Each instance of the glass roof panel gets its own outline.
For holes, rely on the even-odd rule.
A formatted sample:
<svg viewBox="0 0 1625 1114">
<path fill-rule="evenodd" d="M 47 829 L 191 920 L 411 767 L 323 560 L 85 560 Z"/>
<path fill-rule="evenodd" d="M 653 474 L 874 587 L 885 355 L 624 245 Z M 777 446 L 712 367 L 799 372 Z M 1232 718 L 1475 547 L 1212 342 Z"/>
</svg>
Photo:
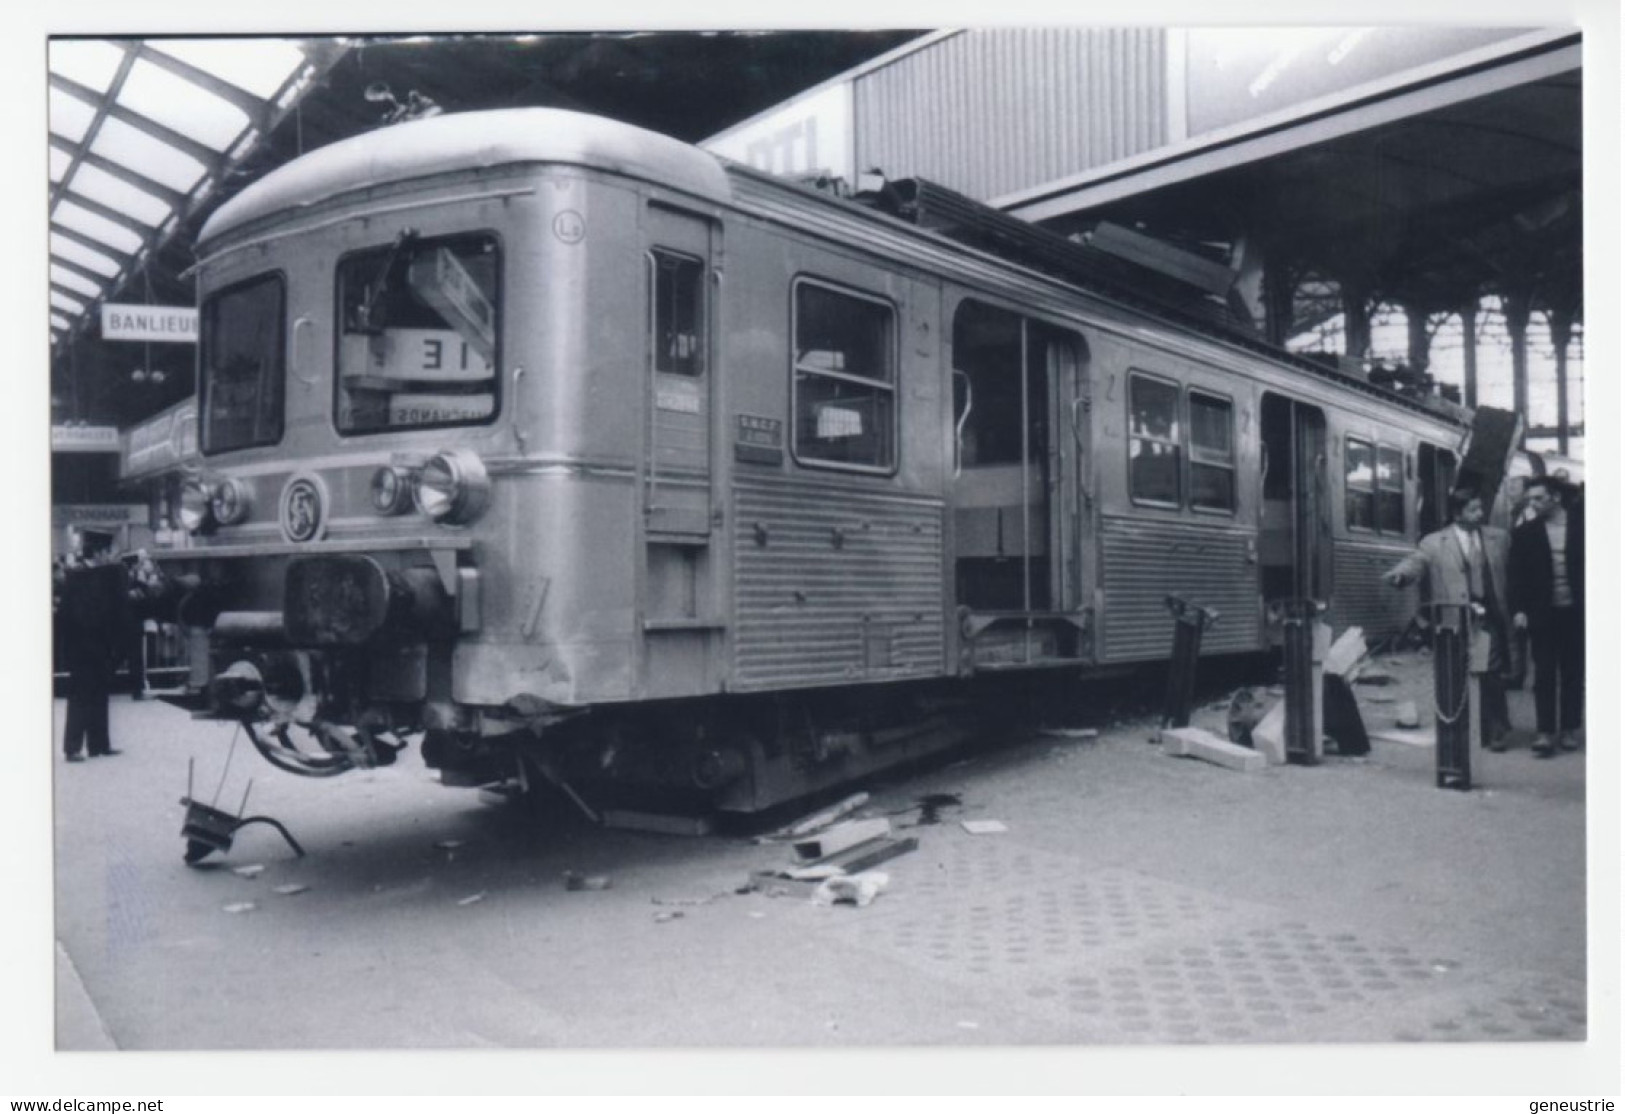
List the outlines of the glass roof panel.
<svg viewBox="0 0 1625 1114">
<path fill-rule="evenodd" d="M 156 226 L 162 223 L 172 210 L 167 203 L 96 167 L 82 165 L 69 185 L 70 190 L 121 212 L 143 223 Z"/>
<path fill-rule="evenodd" d="M 52 221 L 108 245 L 114 249 L 131 256 L 141 247 L 142 241 L 140 236 L 118 224 L 88 211 L 68 200 L 64 199 L 58 202 L 52 215 Z"/>
<path fill-rule="evenodd" d="M 49 173 L 50 179 L 53 183 L 60 182 L 72 160 L 68 154 L 55 147 L 51 147 L 49 151 Z"/>
<path fill-rule="evenodd" d="M 273 97 L 305 59 L 299 46 L 287 41 L 271 39 L 178 39 L 150 41 L 146 44 L 264 99 Z"/>
<path fill-rule="evenodd" d="M 86 308 L 86 304 L 73 299 L 58 291 L 52 290 L 50 296 L 51 304 L 56 308 L 75 315 L 82 314 Z"/>
<path fill-rule="evenodd" d="M 109 118 L 104 121 L 91 145 L 92 152 L 179 192 L 190 192 L 207 171 L 206 166 L 194 158 L 122 121 Z"/>
<path fill-rule="evenodd" d="M 118 101 L 120 105 L 217 150 L 225 150 L 250 122 L 248 116 L 234 105 L 204 90 L 199 86 L 164 70 L 150 62 L 142 60 L 134 65 L 119 92 Z"/>
<path fill-rule="evenodd" d="M 48 114 L 50 132 L 77 143 L 82 141 L 95 115 L 95 108 L 74 96 L 54 88 L 49 91 Z"/>
<path fill-rule="evenodd" d="M 52 326 L 59 329 L 66 330 L 70 324 L 69 320 L 58 314 L 52 313 L 50 317 Z"/>
<path fill-rule="evenodd" d="M 84 246 L 56 233 L 50 235 L 50 250 L 51 254 L 109 278 L 116 276 L 120 269 L 120 263 L 110 255 L 104 254 Z"/>
<path fill-rule="evenodd" d="M 83 276 L 60 265 L 53 263 L 50 267 L 50 277 L 52 282 L 69 288 L 91 298 L 98 296 L 101 292 L 101 287 Z"/>
<path fill-rule="evenodd" d="M 95 91 L 105 93 L 111 84 L 125 53 L 121 48 L 105 41 L 89 40 L 55 40 L 50 43 L 48 53 L 48 65 L 50 72 L 58 74 Z"/>
</svg>

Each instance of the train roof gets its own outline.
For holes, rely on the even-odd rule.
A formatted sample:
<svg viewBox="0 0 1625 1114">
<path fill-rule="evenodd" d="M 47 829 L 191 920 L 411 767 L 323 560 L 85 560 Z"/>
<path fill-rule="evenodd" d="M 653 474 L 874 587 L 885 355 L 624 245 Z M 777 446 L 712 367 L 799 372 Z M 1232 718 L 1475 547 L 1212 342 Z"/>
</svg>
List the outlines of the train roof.
<svg viewBox="0 0 1625 1114">
<path fill-rule="evenodd" d="M 681 141 L 600 116 L 552 108 L 518 108 L 443 115 L 387 127 L 323 147 L 268 173 L 221 206 L 199 232 L 200 245 L 275 213 L 317 205 L 350 190 L 453 171 L 525 163 L 561 163 L 587 165 L 661 183 L 721 203 L 732 197 L 729 180 L 716 157 Z"/>
</svg>

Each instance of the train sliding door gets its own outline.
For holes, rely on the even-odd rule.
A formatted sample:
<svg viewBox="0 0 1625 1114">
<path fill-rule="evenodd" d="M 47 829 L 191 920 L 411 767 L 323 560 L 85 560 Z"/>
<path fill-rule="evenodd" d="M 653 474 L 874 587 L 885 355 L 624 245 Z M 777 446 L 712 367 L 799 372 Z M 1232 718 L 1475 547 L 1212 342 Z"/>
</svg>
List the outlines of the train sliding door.
<svg viewBox="0 0 1625 1114">
<path fill-rule="evenodd" d="M 1080 621 L 1085 548 L 1076 477 L 1087 454 L 1087 420 L 1074 421 L 1084 347 L 1078 335 L 997 307 L 967 300 L 958 307 L 953 324 L 955 452 L 952 492 L 954 511 L 954 586 L 967 662 L 979 668 L 1077 658 L 1081 654 Z"/>
<path fill-rule="evenodd" d="M 1327 601 L 1331 590 L 1331 514 L 1327 503 L 1327 436 L 1325 415 L 1319 408 L 1272 393 L 1264 393 L 1260 419 L 1262 491 L 1259 533 L 1260 592 L 1268 604 L 1295 597 Z"/>
</svg>

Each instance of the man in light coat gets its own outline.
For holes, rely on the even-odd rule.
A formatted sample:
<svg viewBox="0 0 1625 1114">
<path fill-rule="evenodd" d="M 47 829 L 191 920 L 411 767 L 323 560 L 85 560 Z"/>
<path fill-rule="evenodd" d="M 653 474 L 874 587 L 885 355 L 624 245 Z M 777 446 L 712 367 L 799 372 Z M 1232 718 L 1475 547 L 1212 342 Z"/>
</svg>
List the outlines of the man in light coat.
<svg viewBox="0 0 1625 1114">
<path fill-rule="evenodd" d="M 1384 574 L 1384 580 L 1397 589 L 1426 576 L 1433 605 L 1471 605 L 1489 639 L 1489 658 L 1481 687 L 1481 740 L 1493 751 L 1503 751 L 1510 724 L 1502 675 L 1507 661 L 1507 634 L 1510 624 L 1507 571 L 1510 542 L 1508 532 L 1485 524 L 1486 510 L 1482 496 L 1465 488 L 1450 494 L 1451 524 L 1422 538 L 1417 549 Z"/>
</svg>

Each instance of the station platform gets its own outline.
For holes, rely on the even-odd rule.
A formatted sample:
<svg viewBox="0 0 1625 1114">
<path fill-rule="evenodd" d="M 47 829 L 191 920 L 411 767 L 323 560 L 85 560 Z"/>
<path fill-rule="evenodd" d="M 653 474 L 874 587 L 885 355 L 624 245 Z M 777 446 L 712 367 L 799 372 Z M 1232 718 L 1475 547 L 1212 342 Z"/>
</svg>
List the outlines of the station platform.
<svg viewBox="0 0 1625 1114">
<path fill-rule="evenodd" d="M 59 1050 L 575 1049 L 1059 1049 L 1077 1053 L 1114 1048 L 1489 1047 L 1503 1066 L 1536 1045 L 1592 1056 L 1618 1039 L 1618 996 L 1588 997 L 1588 948 L 1616 946 L 1587 937 L 1587 750 L 1537 760 L 1521 731 L 1504 754 L 1475 748 L 1470 792 L 1436 789 L 1431 746 L 1386 740 L 1398 704 L 1417 699 L 1428 729 L 1428 656 L 1394 653 L 1371 663 L 1390 683 L 1354 686 L 1375 742 L 1368 755 L 1242 772 L 1162 753 L 1152 717 L 1099 718 L 1092 730 L 1020 731 L 922 770 L 862 784 L 870 799 L 857 816 L 884 817 L 917 848 L 881 866 L 886 886 L 869 906 L 813 904 L 806 887 L 749 885 L 789 853 L 736 824 L 702 837 L 595 828 L 567 809 L 542 814 L 443 786 L 410 754 L 394 767 L 312 782 L 268 769 L 229 725 L 196 723 L 161 703 L 114 699 L 115 758 L 55 767 Z M 230 852 L 200 869 L 183 866 L 180 831 L 189 762 L 196 796 L 234 810 L 251 776 L 248 811 L 280 819 L 308 853 L 301 859 L 267 826 L 243 829 Z M 1493 1068 L 1438 1084 L 1453 1095 L 1496 1085 Z M 1227 702 L 1210 694 L 1193 719 L 1222 733 Z M 1528 692 L 1511 694 L 1514 724 L 1533 722 Z M 569 888 L 566 876 L 599 878 L 602 889 Z M 998 820 L 1004 829 L 972 834 L 971 820 Z"/>
</svg>

